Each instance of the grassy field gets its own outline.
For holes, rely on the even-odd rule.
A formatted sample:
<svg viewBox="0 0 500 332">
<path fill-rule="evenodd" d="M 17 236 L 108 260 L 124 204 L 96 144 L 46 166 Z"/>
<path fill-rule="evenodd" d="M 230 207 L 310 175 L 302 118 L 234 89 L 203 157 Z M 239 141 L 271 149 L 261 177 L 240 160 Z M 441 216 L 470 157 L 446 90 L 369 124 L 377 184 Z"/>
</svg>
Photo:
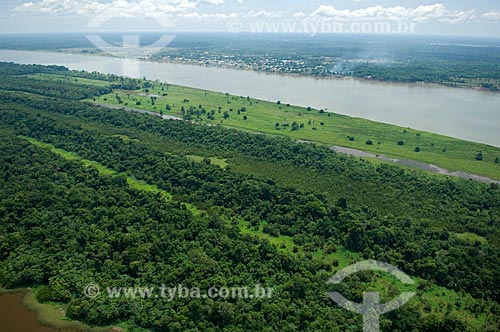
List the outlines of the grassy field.
<svg viewBox="0 0 500 332">
<path fill-rule="evenodd" d="M 24 76 L 29 77 L 36 79 L 55 81 L 61 82 L 82 84 L 98 86 L 107 87 L 113 83 L 105 81 L 76 77 L 72 77 L 68 76 L 53 74 L 38 73 Z"/>
<path fill-rule="evenodd" d="M 54 328 L 58 330 L 79 331 L 89 331 L 90 327 L 80 322 L 69 320 L 65 315 L 65 309 L 62 305 L 44 304 L 38 302 L 35 297 L 34 291 L 30 289 L 31 290 L 25 290 L 22 301 L 22 305 L 29 310 L 35 313 L 38 321 L 41 325 Z M 101 331 L 109 331 L 105 328 L 99 328 L 97 329 L 90 330 L 96 332 Z"/>
<path fill-rule="evenodd" d="M 299 140 L 311 141 L 330 146 L 334 145 L 358 149 L 379 155 L 419 161 L 436 165 L 452 171 L 462 171 L 485 176 L 495 179 L 500 179 L 500 148 L 406 128 L 310 109 L 258 100 L 251 98 L 213 92 L 174 85 L 162 86 L 158 83 L 150 82 L 155 87 L 136 91 L 116 91 L 112 94 L 104 95 L 91 101 L 98 103 L 137 108 L 181 117 L 187 113 L 191 113 L 191 120 L 200 123 L 214 125 L 218 124 L 228 127 L 262 133 L 287 136 Z M 483 160 L 476 160 L 480 152 Z M 212 119 L 208 119 L 208 113 L 212 113 Z"/>
<path fill-rule="evenodd" d="M 459 239 L 465 242 L 469 242 L 473 243 L 478 242 L 482 244 L 484 244 L 488 242 L 488 240 L 483 237 L 473 233 L 465 232 L 467 233 L 455 233 L 454 236 Z"/>
<path fill-rule="evenodd" d="M 195 155 L 187 155 L 186 157 L 198 163 L 200 163 L 204 161 L 205 160 L 209 160 L 212 165 L 214 165 L 218 166 L 222 168 L 226 168 L 228 164 L 227 161 L 227 159 L 222 159 L 217 157 L 213 157 L 207 158 L 201 156 Z"/>
</svg>

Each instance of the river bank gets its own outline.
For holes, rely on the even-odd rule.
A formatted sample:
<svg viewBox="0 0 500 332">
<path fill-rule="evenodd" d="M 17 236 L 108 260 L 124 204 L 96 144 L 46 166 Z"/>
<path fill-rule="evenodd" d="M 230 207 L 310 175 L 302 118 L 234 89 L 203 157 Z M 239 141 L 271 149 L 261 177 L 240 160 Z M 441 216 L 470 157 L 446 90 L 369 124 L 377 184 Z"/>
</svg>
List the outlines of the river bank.
<svg viewBox="0 0 500 332">
<path fill-rule="evenodd" d="M 11 332 L 57 332 L 61 331 L 68 332 L 111 332 L 124 331 L 123 329 L 114 327 L 94 328 L 80 322 L 68 319 L 65 314 L 65 309 L 63 305 L 53 304 L 44 304 L 37 301 L 34 292 L 31 288 L 15 289 L 6 289 L 0 288 L 0 325 L 2 331 Z"/>
</svg>

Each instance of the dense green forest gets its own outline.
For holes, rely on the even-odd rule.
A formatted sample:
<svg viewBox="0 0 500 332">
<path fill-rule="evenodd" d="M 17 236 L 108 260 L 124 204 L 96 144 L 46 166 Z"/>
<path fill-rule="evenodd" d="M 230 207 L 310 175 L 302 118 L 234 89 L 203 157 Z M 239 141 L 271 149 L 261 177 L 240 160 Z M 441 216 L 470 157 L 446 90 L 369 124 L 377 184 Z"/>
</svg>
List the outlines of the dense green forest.
<svg viewBox="0 0 500 332">
<path fill-rule="evenodd" d="M 499 255 L 500 190 L 497 186 L 436 176 L 384 164 L 375 164 L 338 154 L 324 147 L 213 126 L 204 126 L 104 108 L 74 100 L 78 95 L 99 95 L 105 90 L 84 88 L 80 82 L 66 83 L 62 94 L 54 94 L 59 83 L 27 84 L 25 91 L 18 88 L 26 79 L 23 75 L 53 70 L 62 75 L 64 68 L 2 64 L 0 95 L 0 285 L 10 288 L 36 287 L 40 301 L 65 303 L 67 316 L 98 326 L 126 322 L 131 331 L 140 327 L 161 331 L 361 331 L 361 317 L 344 311 L 326 297 L 326 280 L 338 269 L 363 257 L 392 263 L 418 279 L 418 297 L 407 306 L 382 318 L 382 331 L 498 331 L 500 314 Z M 261 284 L 277 290 L 271 299 L 233 300 L 177 300 L 160 304 L 150 300 L 85 299 L 81 289 L 91 282 L 113 285 L 187 284 L 200 286 Z M 42 147 L 44 143 L 116 171 L 117 175 L 107 176 L 77 160 L 69 160 Z M 363 282 L 377 282 L 378 276 L 363 273 L 341 287 L 347 297 L 359 300 Z M 141 82 L 81 72 L 65 72 L 67 76 L 101 80 L 113 85 L 137 85 Z M 172 195 L 171 201 L 161 195 L 131 188 L 126 179 L 138 179 Z M 213 156 L 228 161 L 225 168 L 211 162 Z M 442 303 L 424 299 L 438 292 Z M 201 162 L 195 162 L 189 155 L 201 155 Z M 317 182 L 325 183 L 327 188 L 314 186 Z M 30 144 L 25 137 L 41 144 Z M 188 205 L 196 206 L 196 214 Z"/>
<path fill-rule="evenodd" d="M 54 82 L 48 86 L 44 80 L 38 80 L 31 78 L 21 77 L 5 76 L 0 78 L 0 90 L 12 90 L 30 93 L 41 94 L 52 97 L 73 100 L 78 100 L 104 94 L 111 93 L 112 89 L 109 87 L 96 87 L 77 84 L 68 85 L 67 83 L 59 82 Z"/>
</svg>

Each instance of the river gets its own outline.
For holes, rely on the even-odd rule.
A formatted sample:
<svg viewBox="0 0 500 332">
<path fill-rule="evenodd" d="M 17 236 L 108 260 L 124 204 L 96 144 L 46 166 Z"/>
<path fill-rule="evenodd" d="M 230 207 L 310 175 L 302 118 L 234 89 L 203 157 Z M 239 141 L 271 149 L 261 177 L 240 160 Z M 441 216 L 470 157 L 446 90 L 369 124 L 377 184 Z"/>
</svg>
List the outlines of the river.
<svg viewBox="0 0 500 332">
<path fill-rule="evenodd" d="M 0 295 L 0 330 L 7 332 L 56 332 L 56 330 L 41 326 L 37 321 L 34 313 L 30 312 L 22 306 L 23 293 L 20 292 Z"/>
<path fill-rule="evenodd" d="M 500 147 L 500 94 L 469 89 L 462 89 L 431 85 L 385 83 L 355 79 L 320 79 L 309 77 L 301 77 L 191 65 L 153 62 L 97 56 L 61 53 L 0 50 L 0 61 L 10 61 L 25 64 L 48 64 L 64 65 L 71 69 L 93 71 L 120 75 L 130 73 L 134 76 L 160 80 L 175 84 L 251 97 L 303 106 L 309 106 L 320 109 L 324 108 L 337 113 L 441 134 Z"/>
</svg>

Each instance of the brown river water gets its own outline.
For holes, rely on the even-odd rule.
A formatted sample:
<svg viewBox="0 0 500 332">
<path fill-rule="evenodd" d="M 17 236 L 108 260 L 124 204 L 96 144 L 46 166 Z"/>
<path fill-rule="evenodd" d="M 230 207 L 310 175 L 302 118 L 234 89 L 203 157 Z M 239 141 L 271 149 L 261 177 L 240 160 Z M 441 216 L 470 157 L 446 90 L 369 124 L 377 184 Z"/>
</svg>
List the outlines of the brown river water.
<svg viewBox="0 0 500 332">
<path fill-rule="evenodd" d="M 51 329 L 40 325 L 36 319 L 36 315 L 22 306 L 23 293 L 12 293 L 8 294 L 0 295 L 0 331 L 5 332 L 57 332 L 57 330 Z"/>
</svg>

